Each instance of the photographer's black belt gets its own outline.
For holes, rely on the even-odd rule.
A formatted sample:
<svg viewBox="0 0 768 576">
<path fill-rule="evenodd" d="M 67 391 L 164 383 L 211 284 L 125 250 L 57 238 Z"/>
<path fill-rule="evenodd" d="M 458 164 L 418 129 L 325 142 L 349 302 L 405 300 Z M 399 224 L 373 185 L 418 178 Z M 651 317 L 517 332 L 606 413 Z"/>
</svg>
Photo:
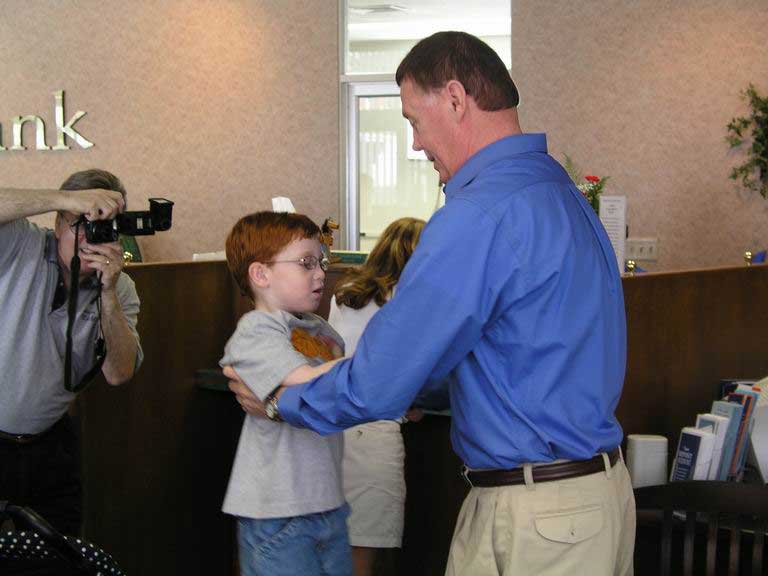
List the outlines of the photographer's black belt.
<svg viewBox="0 0 768 576">
<path fill-rule="evenodd" d="M 533 466 L 531 470 L 534 483 L 538 483 L 559 480 L 581 477 L 606 470 L 605 462 L 601 453 L 588 460 L 563 462 Z M 502 469 L 473 471 L 464 468 L 461 474 L 472 487 L 493 487 L 525 484 L 524 469 L 520 467 L 506 471 Z M 620 457 L 620 452 L 618 447 L 607 453 L 612 468 Z"/>
<path fill-rule="evenodd" d="M 38 440 L 47 433 L 47 431 L 39 434 L 12 434 L 0 431 L 0 440 L 17 444 L 29 444 L 34 442 Z"/>
<path fill-rule="evenodd" d="M 62 423 L 63 419 L 58 421 L 48 429 L 36 434 L 14 434 L 5 432 L 0 429 L 0 441 L 23 445 L 31 444 L 40 440 L 59 427 Z"/>
</svg>

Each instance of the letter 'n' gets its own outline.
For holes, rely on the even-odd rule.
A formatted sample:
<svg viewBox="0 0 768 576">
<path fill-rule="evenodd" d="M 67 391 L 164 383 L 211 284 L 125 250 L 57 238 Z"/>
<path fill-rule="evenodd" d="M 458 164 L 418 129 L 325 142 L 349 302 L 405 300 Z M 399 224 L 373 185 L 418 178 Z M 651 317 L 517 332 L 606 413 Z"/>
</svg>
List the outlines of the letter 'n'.
<svg viewBox="0 0 768 576">
<path fill-rule="evenodd" d="M 50 147 L 46 145 L 45 134 L 45 126 L 43 120 L 39 116 L 31 115 L 26 116 L 17 116 L 12 119 L 13 145 L 10 150 L 25 150 L 22 139 L 23 137 L 23 125 L 27 122 L 35 122 L 36 126 L 36 150 L 50 150 Z"/>
</svg>

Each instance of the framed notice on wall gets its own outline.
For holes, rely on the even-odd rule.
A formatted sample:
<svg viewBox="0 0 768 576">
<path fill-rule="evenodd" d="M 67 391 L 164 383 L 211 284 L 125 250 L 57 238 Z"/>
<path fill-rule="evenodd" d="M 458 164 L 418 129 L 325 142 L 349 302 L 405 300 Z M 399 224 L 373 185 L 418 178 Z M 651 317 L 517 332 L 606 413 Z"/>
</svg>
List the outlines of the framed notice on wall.
<svg viewBox="0 0 768 576">
<path fill-rule="evenodd" d="M 622 196 L 601 195 L 599 205 L 599 217 L 607 233 L 616 255 L 619 272 L 624 273 L 626 230 L 626 197 Z"/>
</svg>

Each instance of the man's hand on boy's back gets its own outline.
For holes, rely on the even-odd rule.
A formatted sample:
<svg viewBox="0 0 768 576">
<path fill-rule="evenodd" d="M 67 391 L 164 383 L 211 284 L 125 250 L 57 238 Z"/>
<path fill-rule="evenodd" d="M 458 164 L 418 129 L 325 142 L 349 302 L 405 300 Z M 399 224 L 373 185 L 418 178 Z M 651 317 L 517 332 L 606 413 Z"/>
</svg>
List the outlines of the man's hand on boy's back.
<svg viewBox="0 0 768 576">
<path fill-rule="evenodd" d="M 245 412 L 252 415 L 266 417 L 264 405 L 252 391 L 247 386 L 240 378 L 234 369 L 230 366 L 225 366 L 222 373 L 230 380 L 228 385 L 230 390 L 235 394 L 237 402 L 239 403 Z"/>
</svg>

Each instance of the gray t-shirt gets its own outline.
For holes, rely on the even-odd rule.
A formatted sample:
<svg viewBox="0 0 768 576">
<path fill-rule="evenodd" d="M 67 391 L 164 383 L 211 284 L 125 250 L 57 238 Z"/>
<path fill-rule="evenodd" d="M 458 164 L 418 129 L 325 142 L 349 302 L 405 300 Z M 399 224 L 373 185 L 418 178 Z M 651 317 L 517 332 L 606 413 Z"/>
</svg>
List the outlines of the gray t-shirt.
<svg viewBox="0 0 768 576">
<path fill-rule="evenodd" d="M 53 231 L 40 228 L 23 218 L 0 224 L 0 431 L 17 434 L 36 434 L 46 430 L 62 417 L 75 395 L 64 388 L 64 361 L 68 318 L 66 302 L 54 311 L 52 305 L 59 279 L 58 248 Z M 73 381 L 76 385 L 92 367 L 95 359 L 94 346 L 98 331 L 98 315 L 96 306 L 97 286 L 93 282 L 80 287 L 76 319 L 73 331 Z M 143 357 L 136 326 L 139 309 L 139 302 L 134 283 L 126 274 L 120 274 L 116 288 L 120 306 L 138 345 L 136 368 L 140 365 Z"/>
<path fill-rule="evenodd" d="M 286 423 L 274 422 L 246 414 L 223 506 L 224 513 L 251 518 L 269 518 L 295 516 L 327 511 L 341 506 L 344 502 L 342 489 L 341 460 L 343 452 L 343 438 L 341 434 L 322 436 L 313 431 L 293 427 Z M 301 329 L 313 336 L 322 335 L 331 336 L 343 350 L 343 339 L 321 318 L 313 314 L 304 314 L 299 318 L 286 312 L 267 313 L 252 310 L 241 318 L 235 332 L 226 345 L 225 354 L 220 362 L 222 366 L 231 365 L 252 391 L 262 399 L 279 385 L 290 372 L 305 364 L 314 366 L 325 362 L 320 358 L 308 358 L 294 349 L 291 338 L 294 329 Z"/>
</svg>

